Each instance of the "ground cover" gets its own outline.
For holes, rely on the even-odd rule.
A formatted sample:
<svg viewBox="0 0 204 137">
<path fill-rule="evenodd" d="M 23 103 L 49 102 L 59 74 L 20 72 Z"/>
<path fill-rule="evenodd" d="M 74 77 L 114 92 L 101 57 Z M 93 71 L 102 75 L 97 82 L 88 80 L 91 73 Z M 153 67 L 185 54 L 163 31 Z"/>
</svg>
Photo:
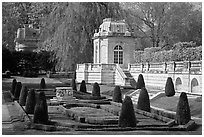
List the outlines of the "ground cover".
<svg viewBox="0 0 204 137">
<path fill-rule="evenodd" d="M 169 97 L 164 96 L 164 97 L 159 98 L 150 102 L 151 106 L 152 106 L 165 109 L 168 110 L 176 112 L 177 105 L 179 100 L 179 96 L 175 96 Z M 202 100 L 198 99 L 200 97 L 196 97 L 188 96 L 188 100 L 191 112 L 191 116 L 198 117 L 198 118 L 202 118 Z"/>
</svg>

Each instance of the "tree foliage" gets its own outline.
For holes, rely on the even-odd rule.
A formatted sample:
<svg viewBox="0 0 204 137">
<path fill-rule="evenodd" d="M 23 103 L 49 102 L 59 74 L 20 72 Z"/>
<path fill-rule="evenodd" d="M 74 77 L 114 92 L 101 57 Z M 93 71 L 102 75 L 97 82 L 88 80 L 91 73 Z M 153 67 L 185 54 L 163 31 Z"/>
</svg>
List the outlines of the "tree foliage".
<svg viewBox="0 0 204 137">
<path fill-rule="evenodd" d="M 134 18 L 138 20 L 143 23 L 136 23 L 129 24 L 134 26 L 134 28 L 138 28 L 137 30 L 138 37 L 147 38 L 146 41 L 150 40 L 151 44 L 152 45 L 142 45 L 145 47 L 156 47 L 160 46 L 168 49 L 170 47 L 175 43 L 180 42 L 186 42 L 193 41 L 197 43 L 197 45 L 201 45 L 202 33 L 202 16 L 201 3 L 195 3 L 183 2 L 179 3 L 159 2 L 140 2 L 128 3 L 124 2 L 126 3 L 122 3 L 122 7 Z"/>
<path fill-rule="evenodd" d="M 98 28 L 104 18 L 108 17 L 115 18 L 120 18 L 121 20 L 119 3 L 108 3 L 103 2 L 95 3 L 86 2 L 84 3 L 62 3 L 56 4 L 55 8 L 43 23 L 42 38 L 42 45 L 41 45 L 44 49 L 54 51 L 54 55 L 53 58 L 57 59 L 56 69 L 60 71 L 75 69 L 75 64 L 78 63 L 88 62 L 92 62 L 93 51 L 92 42 L 92 37 L 94 33 L 94 30 Z"/>
<path fill-rule="evenodd" d="M 202 3 L 186 2 L 170 2 L 119 2 L 121 3 L 113 2 L 58 2 L 2 2 L 2 45 L 5 47 L 10 47 L 14 50 L 15 42 L 15 37 L 17 29 L 25 24 L 33 24 L 34 27 L 40 27 L 41 31 L 40 39 L 42 40 L 38 43 L 39 49 L 44 49 L 47 51 L 51 51 L 51 58 L 47 59 L 48 69 L 50 69 L 50 63 L 53 62 L 57 71 L 74 70 L 77 63 L 92 62 L 93 52 L 93 44 L 92 39 L 95 29 L 98 29 L 104 18 L 125 19 L 128 24 L 130 29 L 134 31 L 136 38 L 141 38 L 137 45 L 142 45 L 137 48 L 142 49 L 146 47 L 161 47 L 166 50 L 171 49 L 172 45 L 178 42 L 187 42 L 194 41 L 198 47 L 202 44 Z M 2 51 L 6 54 L 7 55 L 5 50 Z M 5 65 L 5 60 L 2 61 Z"/>
</svg>

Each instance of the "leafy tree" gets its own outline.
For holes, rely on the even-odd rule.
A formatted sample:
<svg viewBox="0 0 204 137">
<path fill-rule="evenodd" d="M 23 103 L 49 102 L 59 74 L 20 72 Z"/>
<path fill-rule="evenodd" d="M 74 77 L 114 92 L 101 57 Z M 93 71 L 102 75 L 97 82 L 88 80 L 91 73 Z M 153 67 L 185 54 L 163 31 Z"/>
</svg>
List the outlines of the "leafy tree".
<svg viewBox="0 0 204 137">
<path fill-rule="evenodd" d="M 5 72 L 7 70 L 11 70 L 9 71 L 14 72 L 16 68 L 17 64 L 13 55 L 12 52 L 10 52 L 7 48 L 3 46 L 2 49 L 2 71 Z"/>
<path fill-rule="evenodd" d="M 97 30 L 100 24 L 101 24 L 103 19 L 109 17 L 118 19 L 119 17 L 121 20 L 120 12 L 120 8 L 119 3 L 97 2 L 95 3 L 86 2 L 82 3 L 60 3 L 56 4 L 54 9 L 47 18 L 43 21 L 42 30 L 42 41 L 41 45 L 44 50 L 54 51 L 53 59 L 57 59 L 56 70 L 60 71 L 71 70 L 75 69 L 77 63 L 90 62 L 92 61 L 93 51 L 92 42 L 92 37 L 96 28 Z"/>
<path fill-rule="evenodd" d="M 135 19 L 140 20 L 135 23 L 130 23 L 131 26 L 134 26 L 134 28 L 138 28 L 137 34 L 142 38 L 141 43 L 146 45 L 144 46 L 149 48 L 148 43 L 149 39 L 152 47 L 156 47 L 160 46 L 166 49 L 170 49 L 173 44 L 181 41 L 182 42 L 186 41 L 187 42 L 193 41 L 197 43 L 198 47 L 201 43 L 202 33 L 202 16 L 201 3 L 194 3 L 184 2 L 180 3 L 156 2 L 136 2 L 126 3 L 126 2 L 121 4 L 124 10 L 128 11 L 129 15 L 125 16 L 128 18 L 129 16 Z M 143 23 L 137 23 L 141 21 Z M 143 42 L 145 38 L 145 43 Z"/>
</svg>

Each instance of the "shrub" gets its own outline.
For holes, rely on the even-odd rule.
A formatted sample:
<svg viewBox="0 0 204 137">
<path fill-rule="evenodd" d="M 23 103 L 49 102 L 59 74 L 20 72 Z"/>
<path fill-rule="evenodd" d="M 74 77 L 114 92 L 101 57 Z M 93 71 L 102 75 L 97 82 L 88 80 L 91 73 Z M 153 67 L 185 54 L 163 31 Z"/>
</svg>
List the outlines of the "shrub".
<svg viewBox="0 0 204 137">
<path fill-rule="evenodd" d="M 14 93 L 14 97 L 15 99 L 19 99 L 20 94 L 22 86 L 21 82 L 17 82 Z"/>
<path fill-rule="evenodd" d="M 11 92 L 14 96 L 15 88 L 17 83 L 16 79 L 13 79 L 12 83 Z"/>
<path fill-rule="evenodd" d="M 177 42 L 179 43 L 175 43 L 170 50 L 160 50 L 162 49 L 153 47 L 149 48 L 145 48 L 143 52 L 141 51 L 136 51 L 135 54 L 135 61 L 136 63 L 155 62 L 162 62 L 179 61 L 184 61 L 188 60 L 192 61 L 197 60 L 202 60 L 202 46 L 197 46 L 195 43 L 191 42 Z"/>
<path fill-rule="evenodd" d="M 24 71 L 22 75 L 24 77 L 28 77 L 28 71 Z"/>
<path fill-rule="evenodd" d="M 137 109 L 139 109 L 145 111 L 150 112 L 150 102 L 148 93 L 146 89 L 146 88 L 143 87 L 140 91 L 140 92 L 137 104 Z"/>
<path fill-rule="evenodd" d="M 165 93 L 167 97 L 170 97 L 175 95 L 175 91 L 173 82 L 171 77 L 168 77 L 166 82 L 165 89 Z"/>
<path fill-rule="evenodd" d="M 19 99 L 19 103 L 21 106 L 25 106 L 26 102 L 27 94 L 28 94 L 28 90 L 26 86 L 23 86 L 22 90 L 21 91 Z"/>
<path fill-rule="evenodd" d="M 75 79 L 72 79 L 72 81 L 71 85 L 73 90 L 77 91 L 77 88 Z"/>
<path fill-rule="evenodd" d="M 136 63 L 141 63 L 142 61 L 142 56 L 144 53 L 144 51 L 138 50 L 134 52 L 134 58 Z"/>
<path fill-rule="evenodd" d="M 142 89 L 140 88 L 145 87 L 145 84 L 144 79 L 142 74 L 139 74 L 137 81 L 137 84 L 136 89 Z"/>
<path fill-rule="evenodd" d="M 6 78 L 10 78 L 11 76 L 11 74 L 9 70 L 8 70 L 4 73 L 6 74 Z"/>
<path fill-rule="evenodd" d="M 132 101 L 130 97 L 128 96 L 126 96 L 123 103 L 122 102 L 122 106 L 119 118 L 119 124 L 118 122 L 119 127 L 136 127 L 136 119 L 135 115 Z"/>
<path fill-rule="evenodd" d="M 116 86 L 113 91 L 113 96 L 112 101 L 115 102 L 122 103 L 122 98 L 121 91 L 119 86 Z"/>
<path fill-rule="evenodd" d="M 42 78 L 40 84 L 40 89 L 45 89 L 46 87 L 45 80 L 46 79 Z"/>
<path fill-rule="evenodd" d="M 184 92 L 183 91 L 180 95 L 179 101 L 177 106 L 176 115 L 176 121 L 179 125 L 183 125 L 187 124 L 190 120 L 191 118 L 190 109 L 186 93 Z"/>
<path fill-rule="evenodd" d="M 33 122 L 36 123 L 47 124 L 48 122 L 48 109 L 46 99 L 45 93 L 42 91 L 38 94 L 37 99 L 37 100 L 34 111 L 34 115 Z"/>
<path fill-rule="evenodd" d="M 98 83 L 96 81 L 93 86 L 92 92 L 92 96 L 95 96 L 100 97 L 100 87 Z"/>
<path fill-rule="evenodd" d="M 135 79 L 130 79 L 130 83 L 131 87 L 136 88 L 137 86 L 137 81 L 136 83 Z"/>
<path fill-rule="evenodd" d="M 28 91 L 28 97 L 27 95 L 26 101 L 25 110 L 27 114 L 34 114 L 34 110 L 36 102 L 35 94 L 35 90 L 34 89 L 30 89 L 29 93 Z"/>
<path fill-rule="evenodd" d="M 86 93 L 87 92 L 86 85 L 85 81 L 83 79 L 80 86 L 80 91 Z"/>
</svg>

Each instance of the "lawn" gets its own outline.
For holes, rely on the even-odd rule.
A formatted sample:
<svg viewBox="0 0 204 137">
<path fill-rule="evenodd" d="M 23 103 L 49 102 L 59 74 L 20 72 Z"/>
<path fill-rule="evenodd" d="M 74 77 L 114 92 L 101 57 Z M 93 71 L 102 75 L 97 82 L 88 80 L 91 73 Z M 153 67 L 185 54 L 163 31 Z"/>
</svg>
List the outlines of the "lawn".
<svg viewBox="0 0 204 137">
<path fill-rule="evenodd" d="M 151 102 L 151 106 L 155 106 L 156 107 L 161 108 L 172 111 L 176 112 L 177 106 L 179 100 L 179 96 L 168 97 L 164 96 L 165 97 L 162 97 L 158 99 Z M 191 112 L 191 116 L 202 118 L 202 100 L 198 98 L 201 98 L 199 97 L 194 97 L 190 96 L 189 98 L 188 96 L 188 100 Z"/>
</svg>

